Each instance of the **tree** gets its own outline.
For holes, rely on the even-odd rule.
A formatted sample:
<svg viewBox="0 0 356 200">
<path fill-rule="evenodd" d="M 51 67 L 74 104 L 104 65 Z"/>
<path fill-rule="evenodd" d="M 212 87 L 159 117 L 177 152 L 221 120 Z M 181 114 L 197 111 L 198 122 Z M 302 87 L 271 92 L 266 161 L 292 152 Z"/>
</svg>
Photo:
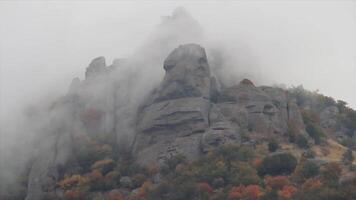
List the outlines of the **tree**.
<svg viewBox="0 0 356 200">
<path fill-rule="evenodd" d="M 197 184 L 198 191 L 199 197 L 199 199 L 209 199 L 209 195 L 210 197 L 211 195 L 212 194 L 214 190 L 213 189 L 208 183 L 205 182 L 201 182 Z"/>
<path fill-rule="evenodd" d="M 306 137 L 302 135 L 298 135 L 297 137 L 296 135 L 296 141 L 295 143 L 299 146 L 297 147 L 303 148 L 305 149 L 309 147 L 308 141 Z"/>
<path fill-rule="evenodd" d="M 303 165 L 299 173 L 299 177 L 300 175 L 301 177 L 306 179 L 314 177 L 318 175 L 320 170 L 318 165 L 311 161 L 306 161 Z"/>
<path fill-rule="evenodd" d="M 353 152 L 352 150 L 348 148 L 347 150 L 343 155 L 343 159 L 342 161 L 346 164 L 350 164 L 352 163 L 354 159 Z"/>
<path fill-rule="evenodd" d="M 273 139 L 268 143 L 268 148 L 270 152 L 274 152 L 279 148 L 279 144 L 278 144 L 277 140 Z"/>
<path fill-rule="evenodd" d="M 289 185 L 288 186 L 284 186 L 282 190 L 278 192 L 279 199 L 283 200 L 287 200 L 291 199 L 292 195 L 296 192 L 297 192 L 297 188 L 293 186 Z"/>
<path fill-rule="evenodd" d="M 279 190 L 286 186 L 290 184 L 290 181 L 288 177 L 286 176 L 266 176 L 264 180 L 266 187 L 269 188 L 277 190 Z"/>
<path fill-rule="evenodd" d="M 322 174 L 323 182 L 327 184 L 327 185 L 334 186 L 338 185 L 338 182 L 342 172 L 342 168 L 341 167 L 338 163 L 334 162 L 326 164 L 322 170 Z"/>
<path fill-rule="evenodd" d="M 280 154 L 275 154 L 264 158 L 261 164 L 258 168 L 258 173 L 260 176 L 269 175 L 287 175 L 293 172 L 297 164 L 297 159 L 292 155 L 288 153 L 278 153 Z"/>
<path fill-rule="evenodd" d="M 233 187 L 230 191 L 228 197 L 229 200 L 258 200 L 262 195 L 262 193 L 260 187 L 257 185 L 251 185 L 245 186 L 241 185 L 237 187 Z"/>
</svg>

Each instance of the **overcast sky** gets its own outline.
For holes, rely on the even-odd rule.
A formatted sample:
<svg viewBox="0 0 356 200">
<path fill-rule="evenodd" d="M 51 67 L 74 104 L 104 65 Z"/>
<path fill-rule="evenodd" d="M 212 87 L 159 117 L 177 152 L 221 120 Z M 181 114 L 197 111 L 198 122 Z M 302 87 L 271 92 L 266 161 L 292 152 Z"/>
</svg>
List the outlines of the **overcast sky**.
<svg viewBox="0 0 356 200">
<path fill-rule="evenodd" d="M 233 46 L 236 55 L 244 58 L 251 65 L 241 66 L 232 64 L 231 68 L 237 68 L 242 71 L 249 67 L 257 68 L 260 74 L 265 75 L 266 80 L 260 83 L 283 83 L 289 86 L 303 84 L 305 88 L 312 90 L 318 89 L 326 95 L 347 101 L 356 109 L 356 1 L 323 1 L 226 1 L 222 3 L 211 1 L 196 1 L 192 3 L 180 1 L 134 1 L 130 2 L 118 1 L 22 1 L 0 1 L 0 108 L 2 123 L 10 116 L 16 116 L 24 106 L 41 98 L 54 98 L 65 93 L 73 77 L 82 78 L 86 67 L 91 60 L 98 56 L 105 56 L 109 64 L 113 59 L 127 56 L 140 46 L 156 25 L 160 23 L 160 18 L 171 14 L 175 7 L 184 6 L 202 26 L 209 37 L 216 42 Z"/>
</svg>

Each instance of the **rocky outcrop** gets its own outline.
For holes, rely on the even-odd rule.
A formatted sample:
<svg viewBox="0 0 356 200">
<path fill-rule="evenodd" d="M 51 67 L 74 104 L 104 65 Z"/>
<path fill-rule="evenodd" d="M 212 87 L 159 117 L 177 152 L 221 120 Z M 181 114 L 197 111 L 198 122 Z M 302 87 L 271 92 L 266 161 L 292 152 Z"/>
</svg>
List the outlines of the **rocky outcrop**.
<svg viewBox="0 0 356 200">
<path fill-rule="evenodd" d="M 258 140 L 268 139 L 277 135 L 282 139 L 288 135 L 289 124 L 292 122 L 298 133 L 306 135 L 304 124 L 298 107 L 284 89 L 269 87 L 257 87 L 248 79 L 243 80 L 237 85 L 231 87 L 219 89 L 216 79 L 211 77 L 207 60 L 204 49 L 194 43 L 180 46 L 172 52 L 164 62 L 164 67 L 166 74 L 161 84 L 148 98 L 139 111 L 137 126 L 137 134 L 134 146 L 134 151 L 140 164 L 145 165 L 156 162 L 160 163 L 177 154 L 182 154 L 191 160 L 195 159 L 200 153 L 209 151 L 225 144 L 241 144 L 241 134 L 244 133 L 251 138 Z"/>
<path fill-rule="evenodd" d="M 98 57 L 94 59 L 93 59 L 89 66 L 86 70 L 85 75 L 86 78 L 94 77 L 107 71 L 106 66 L 105 58 L 103 57 Z"/>
<path fill-rule="evenodd" d="M 209 114 L 209 118 L 210 126 L 203 135 L 201 144 L 202 152 L 207 152 L 213 150 L 218 147 L 222 145 L 236 144 L 240 144 L 241 140 L 240 127 L 236 122 L 229 120 L 229 118 L 225 117 L 220 108 L 216 105 L 212 105 L 212 107 Z"/>
<path fill-rule="evenodd" d="M 264 141 L 273 137 L 284 139 L 292 122 L 302 134 L 306 134 L 303 121 L 298 107 L 285 90 L 272 87 L 257 87 L 248 79 L 242 80 L 238 85 L 220 88 L 217 79 L 211 75 L 207 57 L 204 48 L 196 44 L 186 44 L 174 49 L 165 60 L 163 66 L 165 73 L 164 78 L 158 87 L 149 94 L 143 102 L 137 98 L 143 96 L 141 87 L 137 87 L 134 91 L 129 90 L 137 81 L 137 74 L 133 72 L 129 61 L 119 60 L 107 67 L 103 57 L 95 58 L 87 68 L 85 80 L 74 79 L 66 96 L 55 104 L 46 123 L 47 137 L 43 139 L 40 149 L 29 176 L 27 200 L 41 199 L 49 191 L 53 190 L 56 183 L 60 177 L 59 167 L 67 163 L 68 159 L 75 155 L 73 151 L 75 145 L 72 139 L 77 132 L 100 138 L 112 138 L 112 143 L 117 149 L 130 147 L 136 157 L 138 163 L 142 165 L 157 164 L 162 164 L 168 159 L 179 154 L 183 155 L 189 160 L 195 160 L 203 153 L 213 150 L 221 145 L 242 143 L 242 134 L 246 135 L 254 141 Z M 130 71 L 132 76 L 123 76 L 119 73 L 121 69 Z"/>
<path fill-rule="evenodd" d="M 257 88 L 251 81 L 246 79 L 239 83 L 241 84 L 222 90 L 218 99 L 218 106 L 227 111 L 235 110 L 235 112 L 224 112 L 231 121 L 236 121 L 243 128 L 250 132 L 258 134 L 262 137 L 270 137 L 275 134 L 282 135 L 287 132 L 287 123 L 288 119 L 287 104 L 287 96 L 282 90 L 271 88 Z"/>
<path fill-rule="evenodd" d="M 320 122 L 322 127 L 325 128 L 335 130 L 337 129 L 337 125 L 338 121 L 339 109 L 336 107 L 338 106 L 330 106 L 321 111 L 320 116 Z"/>
<path fill-rule="evenodd" d="M 180 46 L 172 52 L 164 62 L 164 68 L 166 72 L 164 79 L 159 88 L 155 90 L 140 110 L 137 125 L 138 131 L 134 147 L 134 151 L 137 155 L 138 162 L 144 165 L 156 162 L 161 162 L 177 154 L 183 154 L 189 159 L 196 159 L 200 152 L 199 148 L 201 136 L 209 126 L 208 117 L 210 105 L 210 71 L 205 51 L 200 45 L 189 44 Z"/>
</svg>

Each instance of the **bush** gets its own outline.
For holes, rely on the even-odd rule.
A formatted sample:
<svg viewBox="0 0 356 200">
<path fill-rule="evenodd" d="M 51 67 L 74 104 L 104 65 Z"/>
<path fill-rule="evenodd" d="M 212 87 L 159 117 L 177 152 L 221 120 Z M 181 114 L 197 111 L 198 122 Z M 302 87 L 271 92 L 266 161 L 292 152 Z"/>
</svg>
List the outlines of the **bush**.
<svg viewBox="0 0 356 200">
<path fill-rule="evenodd" d="M 246 163 L 242 162 L 234 162 L 232 165 L 231 171 L 227 173 L 227 180 L 228 180 L 230 184 L 237 185 L 244 185 L 259 184 L 260 180 L 260 178 L 258 177 L 256 169 L 252 168 L 251 166 Z"/>
<path fill-rule="evenodd" d="M 322 178 L 323 178 L 323 182 L 330 186 L 334 186 L 338 185 L 338 182 L 342 172 L 342 168 L 341 167 L 338 163 L 334 162 L 333 162 L 325 165 L 321 172 Z"/>
<path fill-rule="evenodd" d="M 250 185 L 246 186 L 240 185 L 242 186 L 234 187 L 232 188 L 229 193 L 228 198 L 230 200 L 245 200 L 243 199 L 250 200 L 258 200 L 262 195 L 262 193 L 260 187 L 257 185 Z"/>
<path fill-rule="evenodd" d="M 280 190 L 285 186 L 289 185 L 290 183 L 290 181 L 288 177 L 286 176 L 266 176 L 264 180 L 264 182 L 267 188 L 270 188 L 276 190 Z"/>
<path fill-rule="evenodd" d="M 101 173 L 105 175 L 107 173 L 113 170 L 115 166 L 115 162 L 111 159 L 105 159 L 97 161 L 91 166 L 92 171 L 93 170 L 97 169 L 97 170 L 101 171 Z"/>
<path fill-rule="evenodd" d="M 346 164 L 351 164 L 353 162 L 354 158 L 353 153 L 351 149 L 347 149 L 347 150 L 343 155 L 343 159 L 342 161 Z"/>
<path fill-rule="evenodd" d="M 277 140 L 273 139 L 268 143 L 268 148 L 270 152 L 274 152 L 279 148 L 279 144 L 278 144 Z"/>
<path fill-rule="evenodd" d="M 177 165 L 185 162 L 186 161 L 186 157 L 183 155 L 179 154 L 175 156 L 174 156 L 167 160 L 166 159 L 166 163 L 169 169 L 171 170 L 175 170 L 175 169 Z"/>
<path fill-rule="evenodd" d="M 296 138 L 296 143 L 298 147 L 306 149 L 306 148 L 310 148 L 309 147 L 308 141 L 306 137 L 302 135 L 298 135 Z"/>
<path fill-rule="evenodd" d="M 306 179 L 317 176 L 318 174 L 319 176 L 320 169 L 318 165 L 311 161 L 306 161 L 302 167 L 300 171 L 300 174 L 299 175 Z"/>
<path fill-rule="evenodd" d="M 297 164 L 297 159 L 292 155 L 288 153 L 280 153 L 278 154 L 272 155 L 264 158 L 261 164 L 258 168 L 258 173 L 260 176 L 269 175 L 286 175 L 291 174 L 294 170 Z"/>
<path fill-rule="evenodd" d="M 323 138 L 325 138 L 325 134 L 322 129 L 319 125 L 319 121 L 320 121 L 317 115 L 314 113 L 310 111 L 304 110 L 302 113 L 303 120 L 306 126 L 306 130 L 309 135 L 314 139 L 316 145 L 321 143 Z"/>
<path fill-rule="evenodd" d="M 306 126 L 306 130 L 309 135 L 314 139 L 316 145 L 317 144 L 321 144 L 322 141 L 325 136 L 325 135 L 321 127 L 315 124 L 307 124 Z"/>
</svg>

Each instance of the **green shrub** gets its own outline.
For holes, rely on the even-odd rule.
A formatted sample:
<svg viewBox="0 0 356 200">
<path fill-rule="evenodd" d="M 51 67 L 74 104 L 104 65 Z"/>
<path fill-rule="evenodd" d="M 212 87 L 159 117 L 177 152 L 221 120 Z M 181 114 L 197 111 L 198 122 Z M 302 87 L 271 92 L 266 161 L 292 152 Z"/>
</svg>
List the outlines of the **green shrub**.
<svg viewBox="0 0 356 200">
<path fill-rule="evenodd" d="M 343 155 L 343 159 L 342 161 L 346 164 L 351 164 L 353 162 L 354 158 L 353 153 L 351 149 L 347 149 L 347 150 Z"/>
<path fill-rule="evenodd" d="M 277 140 L 273 139 L 268 143 L 268 148 L 270 152 L 274 152 L 279 148 L 279 144 L 278 144 Z"/>
<path fill-rule="evenodd" d="M 296 143 L 298 147 L 306 149 L 306 148 L 310 148 L 309 147 L 308 141 L 306 137 L 302 135 L 298 135 L 296 138 L 295 144 Z"/>
<path fill-rule="evenodd" d="M 309 135 L 314 139 L 316 145 L 317 144 L 321 144 L 321 143 L 323 139 L 324 137 L 325 139 L 325 135 L 323 131 L 320 126 L 310 123 L 312 124 L 307 124 L 306 126 L 306 130 Z"/>
<path fill-rule="evenodd" d="M 264 158 L 261 164 L 258 168 L 258 173 L 260 176 L 269 175 L 286 175 L 291 174 L 294 170 L 297 164 L 297 159 L 292 155 L 288 153 L 278 153 L 280 154 L 275 154 Z"/>
<path fill-rule="evenodd" d="M 314 112 L 305 110 L 302 113 L 303 120 L 306 126 L 306 130 L 310 137 L 314 139 L 315 143 L 316 144 L 320 144 L 325 137 L 325 134 L 319 124 L 319 117 Z"/>
<path fill-rule="evenodd" d="M 302 167 L 299 175 L 306 179 L 309 178 L 319 175 L 320 169 L 318 165 L 311 161 L 306 161 Z"/>
</svg>

